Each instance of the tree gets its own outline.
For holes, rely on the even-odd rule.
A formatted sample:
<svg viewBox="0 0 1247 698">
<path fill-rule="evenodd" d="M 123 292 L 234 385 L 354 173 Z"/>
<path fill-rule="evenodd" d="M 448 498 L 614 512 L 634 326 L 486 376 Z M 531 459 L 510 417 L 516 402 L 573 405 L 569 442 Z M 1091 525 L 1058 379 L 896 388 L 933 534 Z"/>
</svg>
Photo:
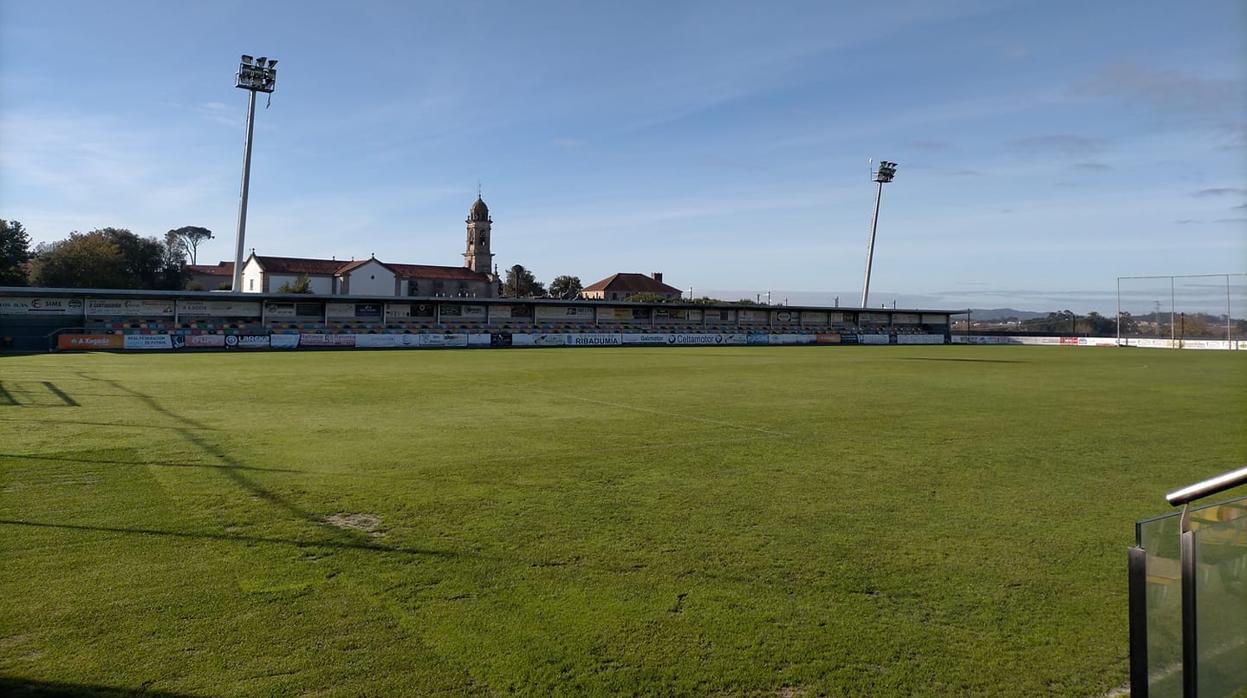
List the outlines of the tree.
<svg viewBox="0 0 1247 698">
<path fill-rule="evenodd" d="M 550 284 L 548 292 L 550 296 L 562 299 L 569 299 L 576 298 L 583 289 L 581 281 L 577 276 L 561 275 L 556 277 Z"/>
<path fill-rule="evenodd" d="M 546 292 L 544 285 L 537 281 L 532 273 L 521 265 L 517 264 L 508 269 L 503 288 L 504 295 L 514 297 L 533 297 L 544 296 Z"/>
<path fill-rule="evenodd" d="M 133 288 L 134 284 L 126 271 L 125 259 L 117 245 L 106 236 L 92 233 L 86 234 L 73 232 L 68 239 L 41 246 L 31 268 L 31 281 L 36 286 L 82 288 Z"/>
<path fill-rule="evenodd" d="M 209 229 L 196 226 L 184 226 L 177 229 L 170 230 L 166 234 L 166 241 L 174 240 L 183 250 L 190 260 L 190 264 L 197 264 L 197 249 L 203 242 L 215 238 Z"/>
<path fill-rule="evenodd" d="M 154 238 L 143 238 L 127 230 L 108 227 L 85 233 L 72 232 L 68 239 L 40 247 L 31 269 L 31 279 L 36 285 L 61 287 L 100 288 L 174 289 L 181 288 L 181 251 L 171 248 Z"/>
<path fill-rule="evenodd" d="M 278 290 L 279 293 L 308 294 L 312 293 L 310 286 L 310 279 L 306 274 L 302 274 L 293 282 L 286 282 L 281 285 Z"/>
<path fill-rule="evenodd" d="M 28 284 L 27 271 L 25 265 L 32 257 L 29 236 L 20 222 L 15 220 L 11 221 L 0 219 L 0 286 L 23 286 Z"/>
</svg>

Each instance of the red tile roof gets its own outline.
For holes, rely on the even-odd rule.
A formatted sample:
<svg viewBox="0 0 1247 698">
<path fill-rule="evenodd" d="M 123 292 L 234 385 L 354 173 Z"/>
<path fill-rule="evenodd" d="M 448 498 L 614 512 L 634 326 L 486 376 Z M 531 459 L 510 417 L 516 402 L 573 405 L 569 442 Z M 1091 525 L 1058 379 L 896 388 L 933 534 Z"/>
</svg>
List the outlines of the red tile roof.
<svg viewBox="0 0 1247 698">
<path fill-rule="evenodd" d="M 235 263 L 222 261 L 215 265 L 187 265 L 183 268 L 188 272 L 198 274 L 224 276 L 232 276 Z"/>
<path fill-rule="evenodd" d="M 430 265 L 396 264 L 388 264 L 389 268 L 402 278 L 420 278 L 471 281 L 488 281 L 487 274 L 473 271 L 465 267 L 457 267 Z"/>
<path fill-rule="evenodd" d="M 656 280 L 649 276 L 637 273 L 618 273 L 585 287 L 582 291 L 605 291 L 629 293 L 655 293 L 660 294 L 667 293 L 682 294 L 681 290 Z"/>
<path fill-rule="evenodd" d="M 262 256 L 255 256 L 265 272 L 288 274 L 333 275 L 348 272 L 372 261 L 376 261 L 392 271 L 400 278 L 417 278 L 481 282 L 488 281 L 488 275 L 462 267 L 385 263 L 372 257 L 358 260 L 332 260 Z M 232 276 L 232 264 L 229 272 Z"/>
<path fill-rule="evenodd" d="M 316 275 L 334 275 L 345 265 L 352 263 L 351 260 L 332 260 L 262 256 L 257 255 L 255 258 L 265 272 Z"/>
</svg>

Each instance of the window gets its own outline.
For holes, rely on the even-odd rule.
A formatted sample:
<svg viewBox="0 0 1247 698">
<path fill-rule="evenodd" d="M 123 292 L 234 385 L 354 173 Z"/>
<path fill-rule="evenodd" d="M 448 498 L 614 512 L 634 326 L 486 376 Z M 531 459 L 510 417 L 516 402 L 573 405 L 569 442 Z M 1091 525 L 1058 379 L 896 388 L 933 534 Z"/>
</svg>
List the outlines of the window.
<svg viewBox="0 0 1247 698">
<path fill-rule="evenodd" d="M 249 278 L 249 285 L 248 290 L 253 291 L 254 289 L 254 283 L 255 279 L 251 278 L 250 280 Z"/>
</svg>

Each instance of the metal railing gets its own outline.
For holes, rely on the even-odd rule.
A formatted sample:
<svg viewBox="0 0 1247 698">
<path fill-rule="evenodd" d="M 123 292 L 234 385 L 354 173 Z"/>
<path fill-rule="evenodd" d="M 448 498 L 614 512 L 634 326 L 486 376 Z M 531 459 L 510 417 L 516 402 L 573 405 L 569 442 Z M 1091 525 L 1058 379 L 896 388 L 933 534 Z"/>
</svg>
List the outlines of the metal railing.
<svg viewBox="0 0 1247 698">
<path fill-rule="evenodd" d="M 1195 508 L 1194 502 L 1247 484 L 1247 466 L 1178 489 L 1165 496 L 1172 506 L 1183 506 L 1180 515 L 1169 514 L 1136 523 L 1136 546 L 1128 550 L 1131 695 L 1137 698 L 1152 695 L 1181 695 L 1187 698 L 1203 695 L 1227 695 L 1247 686 L 1247 564 L 1247 497 Z M 1174 644 L 1180 644 L 1180 670 L 1172 660 L 1178 659 Z M 1176 586 L 1179 592 L 1177 600 L 1170 591 Z M 1205 547 L 1200 547 L 1201 535 L 1205 538 Z M 1201 675 L 1207 679 L 1201 690 Z"/>
</svg>

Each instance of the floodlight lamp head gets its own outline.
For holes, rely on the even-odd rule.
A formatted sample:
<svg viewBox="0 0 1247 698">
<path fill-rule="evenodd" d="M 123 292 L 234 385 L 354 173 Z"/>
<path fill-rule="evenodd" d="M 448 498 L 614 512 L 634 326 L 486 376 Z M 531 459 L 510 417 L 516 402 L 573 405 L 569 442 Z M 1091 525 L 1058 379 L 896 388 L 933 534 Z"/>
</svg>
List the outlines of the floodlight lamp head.
<svg viewBox="0 0 1247 698">
<path fill-rule="evenodd" d="M 274 68 L 277 63 L 277 59 L 270 59 L 268 63 L 268 67 L 270 68 Z"/>
<path fill-rule="evenodd" d="M 251 65 L 253 60 L 252 56 L 243 54 L 241 57 L 242 64 Z"/>
</svg>

